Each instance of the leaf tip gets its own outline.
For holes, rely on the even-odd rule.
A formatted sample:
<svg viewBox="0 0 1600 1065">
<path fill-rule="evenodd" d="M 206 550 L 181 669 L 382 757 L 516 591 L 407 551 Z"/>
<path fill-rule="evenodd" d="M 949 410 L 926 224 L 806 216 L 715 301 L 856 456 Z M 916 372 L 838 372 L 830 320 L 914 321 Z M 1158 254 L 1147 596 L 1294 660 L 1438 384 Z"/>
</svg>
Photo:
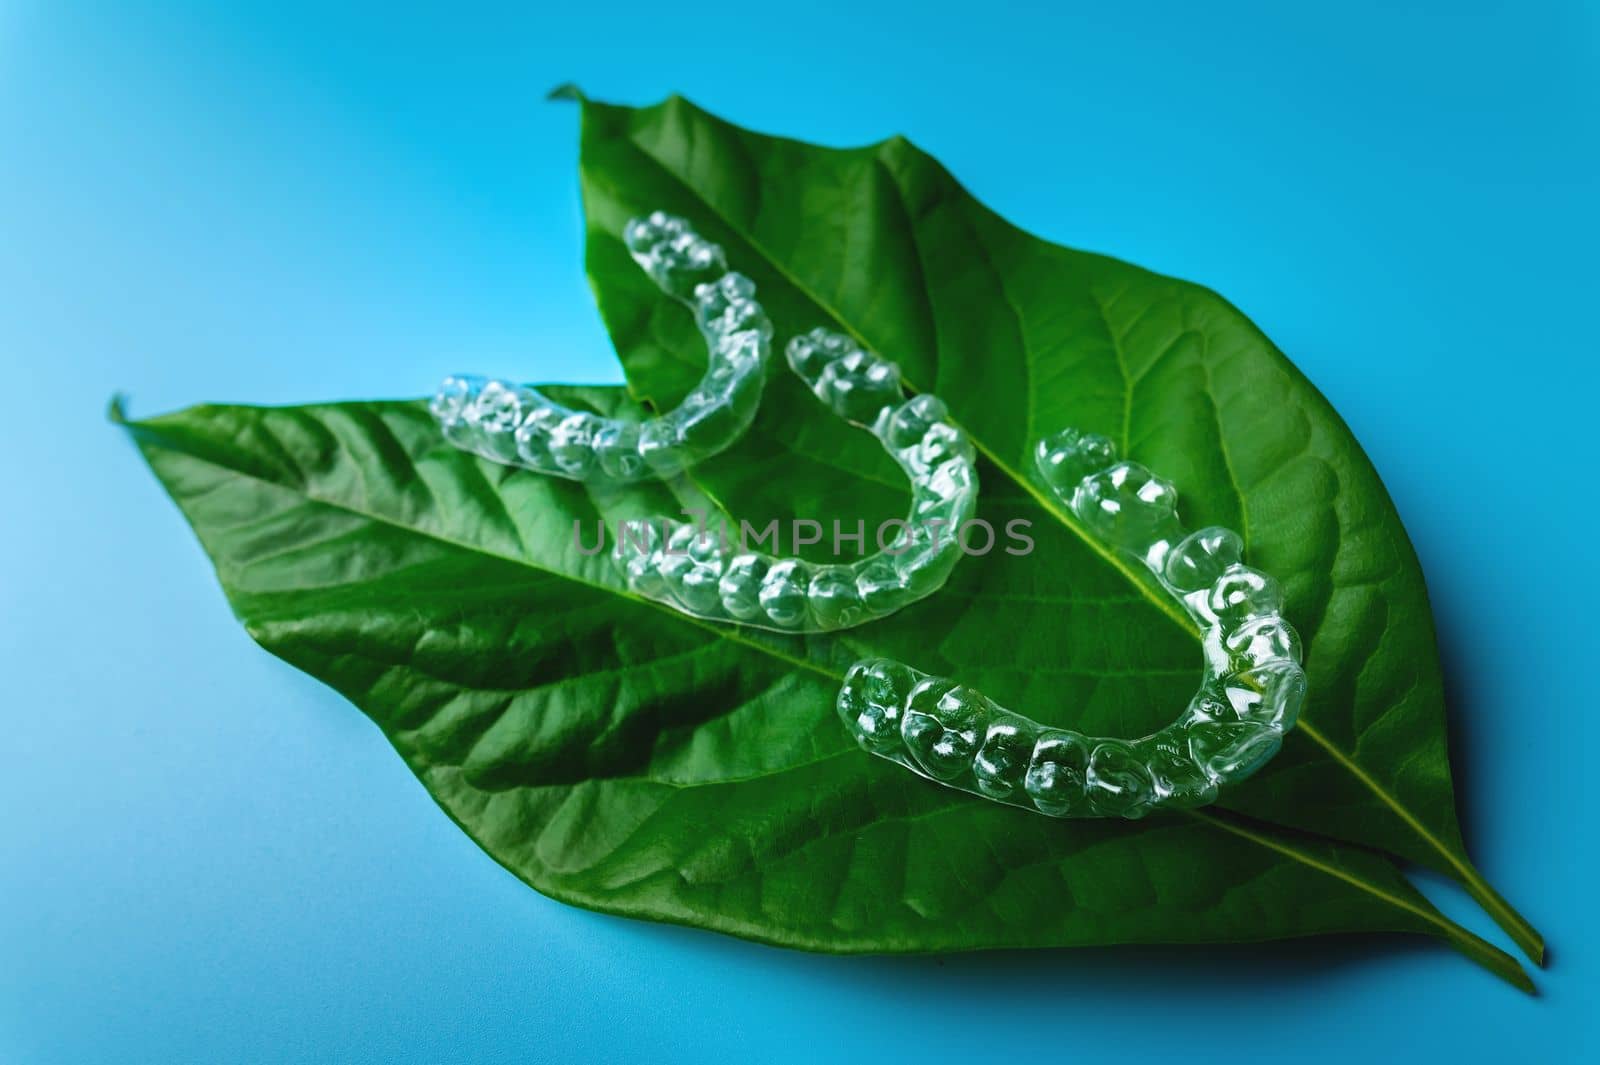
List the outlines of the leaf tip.
<svg viewBox="0 0 1600 1065">
<path fill-rule="evenodd" d="M 568 101 L 582 103 L 588 99 L 579 86 L 572 82 L 564 82 L 551 89 L 546 96 L 546 101 Z"/>
<path fill-rule="evenodd" d="M 119 426 L 125 426 L 128 422 L 127 414 L 128 394 L 121 392 L 114 392 L 110 399 L 107 408 L 107 418 L 113 424 Z"/>
<path fill-rule="evenodd" d="M 916 146 L 904 133 L 895 133 L 878 142 L 876 146 L 879 150 L 894 152 L 917 151 Z"/>
</svg>

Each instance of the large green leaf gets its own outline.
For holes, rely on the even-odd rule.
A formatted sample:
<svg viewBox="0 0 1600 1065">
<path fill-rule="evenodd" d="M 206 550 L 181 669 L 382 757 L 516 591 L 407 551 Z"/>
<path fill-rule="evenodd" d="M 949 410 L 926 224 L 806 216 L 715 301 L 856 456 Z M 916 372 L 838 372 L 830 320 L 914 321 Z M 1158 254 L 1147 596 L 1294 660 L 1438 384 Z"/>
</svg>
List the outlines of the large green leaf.
<svg viewBox="0 0 1600 1065">
<path fill-rule="evenodd" d="M 605 558 L 585 556 L 574 545 L 573 522 L 625 518 L 703 502 L 685 486 L 602 491 L 489 464 L 445 445 L 421 403 L 358 403 L 294 408 L 201 407 L 129 425 L 137 444 L 202 540 L 238 617 L 262 646 L 345 693 L 378 724 L 447 813 L 504 866 L 550 896 L 609 912 L 693 924 L 780 944 L 837 951 L 907 951 L 1142 942 L 1185 943 L 1255 940 L 1350 931 L 1389 931 L 1437 935 L 1519 987 L 1531 986 L 1513 959 L 1440 916 L 1383 857 L 1362 849 L 1203 812 L 1136 823 L 1055 821 L 937 787 L 854 748 L 832 714 L 833 693 L 855 649 L 836 639 L 771 636 L 700 622 L 628 594 Z M 1070 609 L 1109 624 L 1132 600 L 1113 583 L 1088 581 Z M 974 618 L 967 585 L 895 631 L 913 631 L 945 613 Z M 1088 638 L 1060 682 L 1082 684 L 1103 657 Z M 613 413 L 627 403 L 615 390 L 593 389 L 562 396 Z M 1023 653 L 1043 662 L 1056 650 L 1023 642 Z M 864 629 L 849 643 L 887 647 Z"/>
<path fill-rule="evenodd" d="M 626 593 L 608 560 L 578 551 L 572 524 L 672 512 L 711 501 L 739 517 L 885 518 L 904 512 L 906 488 L 873 442 L 833 420 L 779 367 L 749 436 L 678 484 L 598 490 L 480 461 L 445 445 L 420 403 L 361 403 L 298 408 L 200 407 L 129 426 L 146 458 L 199 534 L 237 614 L 262 646 L 344 692 L 379 725 L 445 810 L 494 857 L 543 893 L 610 912 L 687 923 L 793 946 L 845 951 L 1257 940 L 1353 930 L 1437 935 L 1519 986 L 1529 986 L 1516 962 L 1436 913 L 1380 851 L 1437 865 L 1462 878 L 1531 951 L 1538 942 L 1470 869 L 1454 821 L 1430 619 L 1416 563 L 1382 487 L 1345 429 L 1307 382 L 1231 308 L 1202 289 L 1033 240 L 993 217 L 904 140 L 844 153 L 748 134 L 675 101 L 643 112 L 585 104 L 583 181 L 591 229 L 589 269 L 633 389 L 575 389 L 564 397 L 614 414 L 677 401 L 705 359 L 684 310 L 660 298 L 615 239 L 625 215 L 660 205 L 686 214 L 756 280 L 782 334 L 832 323 L 900 361 L 913 385 L 941 393 L 981 446 L 982 517 L 1032 520 L 1035 552 L 966 559 L 942 594 L 881 622 L 828 637 L 788 637 L 703 623 Z M 1094 546 L 1022 474 L 1031 437 L 1068 423 L 1104 430 L 1180 486 L 1192 524 L 1221 520 L 1246 532 L 1252 558 L 1286 579 L 1316 692 L 1301 736 L 1232 807 L 1136 822 L 1059 822 L 943 789 L 854 749 L 831 711 L 835 688 L 853 658 L 880 653 L 967 681 L 1035 718 L 1131 735 L 1169 719 L 1199 676 L 1198 646 L 1157 590 Z"/>
<path fill-rule="evenodd" d="M 1242 532 L 1251 561 L 1286 581 L 1290 617 L 1307 641 L 1311 701 L 1281 757 L 1226 804 L 1256 818 L 1378 848 L 1455 876 L 1536 962 L 1543 941 L 1469 863 L 1458 828 L 1447 751 L 1442 680 L 1423 575 L 1394 507 L 1361 447 L 1325 399 L 1244 316 L 1214 292 L 1112 259 L 1052 245 L 1017 229 L 976 201 L 934 160 L 900 137 L 860 149 L 836 150 L 755 134 L 675 99 L 641 111 L 583 101 L 582 172 L 591 278 L 635 397 L 671 405 L 702 372 L 701 341 L 681 315 L 670 314 L 622 250 L 617 234 L 628 215 L 657 206 L 688 216 L 751 276 L 784 335 L 827 324 L 900 363 L 910 386 L 944 397 L 987 459 L 980 515 L 1020 515 L 1059 533 L 1022 565 L 966 567 L 947 602 L 861 635 L 862 643 L 907 654 L 918 668 L 955 675 L 1009 706 L 1091 731 L 1135 736 L 1166 723 L 1193 687 L 1197 659 L 1191 622 L 1140 574 L 1094 554 L 1066 511 L 1028 480 L 1030 447 L 1040 434 L 1069 425 L 1106 433 L 1129 455 L 1176 482 L 1191 527 L 1217 522 Z M 732 513 L 890 516 L 904 505 L 891 467 L 865 436 L 847 439 L 786 380 L 763 407 L 761 431 L 743 448 L 693 473 Z"/>
</svg>

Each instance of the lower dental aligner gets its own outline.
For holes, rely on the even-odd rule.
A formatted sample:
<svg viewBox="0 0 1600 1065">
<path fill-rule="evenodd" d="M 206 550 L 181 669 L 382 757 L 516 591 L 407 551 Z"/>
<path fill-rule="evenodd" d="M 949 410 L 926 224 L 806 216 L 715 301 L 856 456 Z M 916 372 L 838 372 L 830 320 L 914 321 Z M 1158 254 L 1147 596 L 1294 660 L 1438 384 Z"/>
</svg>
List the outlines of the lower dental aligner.
<svg viewBox="0 0 1600 1065">
<path fill-rule="evenodd" d="M 1297 717 L 1306 687 L 1298 635 L 1282 616 L 1282 592 L 1273 577 L 1241 564 L 1241 537 L 1226 528 L 1211 527 L 1187 533 L 1178 522 L 1174 487 L 1137 463 L 1116 461 L 1114 446 L 1104 437 L 1068 429 L 1040 442 L 1035 455 L 1041 477 L 1092 535 L 1124 555 L 1139 559 L 1201 629 L 1205 669 L 1201 686 L 1177 721 L 1148 736 L 1130 741 L 1044 726 L 1000 707 L 976 690 L 886 659 L 862 660 L 849 669 L 836 704 L 847 727 L 863 748 L 947 786 L 1062 818 L 1141 817 L 1153 810 L 1191 808 L 1212 802 L 1221 788 L 1247 778 L 1273 756 Z"/>
<path fill-rule="evenodd" d="M 787 632 L 828 632 L 882 618 L 940 589 L 961 555 L 959 531 L 975 514 L 977 491 L 974 448 L 964 431 L 950 421 L 946 405 L 933 395 L 904 396 L 896 365 L 866 351 L 843 335 L 817 328 L 792 340 L 785 351 L 790 366 L 826 406 L 846 421 L 871 431 L 910 478 L 913 504 L 899 534 L 875 553 L 849 563 L 820 564 L 737 549 L 704 528 L 686 524 L 664 534 L 653 521 L 619 531 L 616 555 L 632 591 L 698 617 Z"/>
<path fill-rule="evenodd" d="M 697 386 L 672 413 L 638 422 L 623 421 L 563 406 L 528 386 L 471 376 L 450 376 L 443 381 L 429 407 L 450 443 L 491 460 L 593 484 L 616 484 L 670 478 L 729 446 L 744 433 L 759 406 L 773 330 L 748 278 L 728 270 L 722 248 L 695 234 L 684 220 L 658 212 L 627 222 L 623 238 L 632 256 L 665 293 L 691 308 L 709 350 L 708 368 Z"/>
</svg>

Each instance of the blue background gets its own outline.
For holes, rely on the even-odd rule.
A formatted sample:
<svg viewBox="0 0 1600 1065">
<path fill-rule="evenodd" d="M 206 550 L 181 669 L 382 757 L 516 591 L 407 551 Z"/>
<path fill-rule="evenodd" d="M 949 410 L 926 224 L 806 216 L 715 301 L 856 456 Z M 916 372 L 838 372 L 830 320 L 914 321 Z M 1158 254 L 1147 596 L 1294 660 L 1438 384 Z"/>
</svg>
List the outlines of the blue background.
<svg viewBox="0 0 1600 1065">
<path fill-rule="evenodd" d="M 1352 1054 L 1568 1059 L 1595 1045 L 1594 580 L 1597 11 L 1589 4 L 1088 4 L 1075 11 L 990 4 L 637 4 L 614 2 L 491 10 L 454 2 L 425 13 L 300 5 L 0 5 L 0 358 L 4 373 L 0 574 L 0 1062 L 495 1061 L 914 1053 L 927 1063 L 1012 1057 L 1348 1060 Z M 1472 851 L 1490 879 L 1549 936 L 1552 963 L 1530 999 L 1434 944 L 1369 939 L 1192 952 L 1142 950 L 916 959 L 821 958 L 568 909 L 526 890 L 454 829 L 359 712 L 248 642 L 179 516 L 103 411 L 112 390 L 127 389 L 139 416 L 211 399 L 270 403 L 421 394 L 457 366 L 528 379 L 619 379 L 581 271 L 575 109 L 541 100 L 567 78 L 603 99 L 646 104 L 673 90 L 751 127 L 841 145 L 906 132 L 1004 214 L 1039 234 L 1212 284 L 1253 316 L 1341 409 L 1385 476 L 1427 567 L 1451 683 L 1459 790 Z M 1448 913 L 1505 942 L 1447 883 L 1423 880 Z"/>
</svg>

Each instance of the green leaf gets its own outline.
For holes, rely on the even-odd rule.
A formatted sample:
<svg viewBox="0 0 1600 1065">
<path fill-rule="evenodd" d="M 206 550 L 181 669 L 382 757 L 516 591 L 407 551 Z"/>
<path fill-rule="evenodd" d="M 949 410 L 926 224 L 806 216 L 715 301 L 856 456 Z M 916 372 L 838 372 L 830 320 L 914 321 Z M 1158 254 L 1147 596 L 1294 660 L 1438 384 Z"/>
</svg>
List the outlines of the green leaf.
<svg viewBox="0 0 1600 1065">
<path fill-rule="evenodd" d="M 601 490 L 486 463 L 445 445 L 421 403 L 358 403 L 295 408 L 201 407 L 128 425 L 140 449 L 200 537 L 236 613 L 262 646 L 345 693 L 379 726 L 443 808 L 496 859 L 540 891 L 575 904 L 824 951 L 915 951 L 1124 943 L 1250 941 L 1343 932 L 1386 931 L 1437 936 L 1519 987 L 1532 987 L 1516 961 L 1442 916 L 1406 882 L 1389 855 L 1431 863 L 1459 876 L 1532 953 L 1538 940 L 1470 869 L 1455 828 L 1432 631 L 1418 566 L 1377 477 L 1328 405 L 1238 313 L 1206 290 L 1038 241 L 996 219 L 904 140 L 842 153 L 740 132 L 676 100 L 642 112 L 582 104 L 590 273 L 631 389 L 564 389 L 560 398 L 621 416 L 675 403 L 701 373 L 705 354 L 683 308 L 661 299 L 616 240 L 625 216 L 657 206 L 684 212 L 757 282 L 782 336 L 823 323 L 851 332 L 902 364 L 912 385 L 941 394 L 980 444 L 981 517 L 1032 522 L 1034 553 L 965 559 L 942 593 L 879 623 L 830 636 L 796 637 L 718 626 L 629 595 L 608 559 L 578 549 L 573 522 L 604 523 L 710 505 L 758 523 L 789 516 L 873 522 L 904 514 L 907 486 L 868 435 L 843 428 L 779 367 L 750 434 L 679 483 Z M 1166 722 L 1193 690 L 1199 647 L 1158 590 L 1092 543 L 1022 475 L 1033 436 L 1068 423 L 1105 431 L 1180 487 L 1191 524 L 1230 523 L 1247 535 L 1252 559 L 1285 580 L 1317 693 L 1291 746 L 1231 806 L 1135 823 L 1056 821 L 938 787 L 855 749 L 831 711 L 836 686 L 854 658 L 884 654 L 964 681 L 1041 721 L 1130 736 Z"/>
<path fill-rule="evenodd" d="M 1384 858 L 1362 849 L 1204 812 L 1137 823 L 1056 821 L 940 788 L 853 748 L 832 713 L 833 692 L 857 648 L 834 639 L 786 637 L 716 626 L 629 595 L 604 557 L 583 555 L 574 545 L 573 522 L 613 521 L 702 502 L 687 485 L 603 491 L 490 464 L 445 445 L 421 403 L 353 403 L 292 408 L 209 406 L 129 424 L 134 439 L 210 554 L 234 610 L 262 646 L 343 692 L 377 723 L 447 813 L 509 870 L 552 897 L 604 911 L 702 926 L 787 946 L 836 951 L 915 951 L 1121 943 L 1209 943 L 1357 931 L 1418 933 L 1440 937 L 1518 987 L 1532 988 L 1516 961 L 1440 916 Z M 1080 606 L 1109 623 L 1133 600 L 1109 581 L 1080 589 Z M 613 414 L 628 407 L 618 389 L 564 390 L 561 399 Z M 947 610 L 976 624 L 979 608 L 952 592 Z M 1060 676 L 1070 686 L 1091 668 L 1086 657 Z M 943 611 L 929 603 L 911 631 Z M 873 627 L 851 642 L 877 646 Z"/>
<path fill-rule="evenodd" d="M 1542 937 L 1489 886 L 1466 857 L 1457 822 L 1447 751 L 1442 680 L 1423 575 L 1391 500 L 1359 445 L 1325 399 L 1241 313 L 1212 291 L 1105 257 L 1052 245 L 1015 228 L 976 201 L 934 160 L 900 137 L 859 149 L 836 150 L 750 133 L 675 98 L 641 111 L 583 101 L 582 165 L 590 276 L 635 397 L 667 407 L 700 375 L 699 340 L 683 317 L 670 312 L 622 251 L 617 235 L 627 216 L 657 206 L 687 216 L 754 280 L 783 337 L 820 324 L 846 332 L 902 366 L 908 385 L 943 397 L 986 457 L 979 516 L 1030 518 L 1040 530 L 1040 552 L 1018 564 L 964 565 L 942 602 L 861 633 L 857 642 L 976 686 L 1005 705 L 1093 732 L 1137 735 L 1166 723 L 1193 688 L 1196 637 L 1187 620 L 1146 578 L 1093 548 L 1064 509 L 1029 481 L 1031 443 L 1042 433 L 1069 425 L 1098 431 L 1178 486 L 1190 527 L 1221 523 L 1242 533 L 1250 561 L 1285 580 L 1290 618 L 1306 639 L 1311 701 L 1279 759 L 1225 803 L 1257 819 L 1379 849 L 1454 876 L 1536 963 L 1543 954 Z M 884 517 L 900 513 L 904 491 L 870 440 L 842 436 L 791 381 L 776 381 L 748 445 L 696 470 L 692 476 L 733 514 Z"/>
</svg>

